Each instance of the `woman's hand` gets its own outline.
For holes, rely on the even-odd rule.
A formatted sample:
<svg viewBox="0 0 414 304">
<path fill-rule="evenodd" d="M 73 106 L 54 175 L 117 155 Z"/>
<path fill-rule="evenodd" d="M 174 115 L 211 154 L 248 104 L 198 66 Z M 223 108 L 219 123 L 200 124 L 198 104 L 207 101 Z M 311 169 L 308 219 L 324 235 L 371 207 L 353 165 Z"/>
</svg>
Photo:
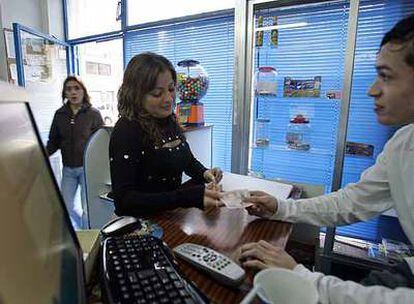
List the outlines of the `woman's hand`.
<svg viewBox="0 0 414 304">
<path fill-rule="evenodd" d="M 221 169 L 217 167 L 210 169 L 205 171 L 203 175 L 204 178 L 207 183 L 214 182 L 212 183 L 218 184 L 221 180 L 223 176 L 223 173 Z"/>
<path fill-rule="evenodd" d="M 263 240 L 256 243 L 249 243 L 241 246 L 240 251 L 240 255 L 239 260 L 242 266 L 246 268 L 251 268 L 257 270 L 261 270 L 267 268 L 276 267 L 288 269 L 292 270 L 298 265 L 296 261 L 283 249 L 279 247 L 273 245 Z"/>
<path fill-rule="evenodd" d="M 224 191 L 222 190 L 222 186 L 221 184 L 217 184 L 213 182 L 211 182 L 205 185 L 206 189 L 220 192 Z"/>
<path fill-rule="evenodd" d="M 278 207 L 278 203 L 276 198 L 262 191 L 251 191 L 249 197 L 244 198 L 243 202 L 254 204 L 251 206 L 246 208 L 249 214 L 258 216 L 264 218 L 268 218 L 272 216 L 272 215 L 276 213 Z"/>
<path fill-rule="evenodd" d="M 204 199 L 203 204 L 204 202 L 204 208 L 209 208 L 214 207 L 214 208 L 223 206 L 223 203 L 220 201 L 221 195 L 218 191 L 212 190 L 205 188 L 204 195 Z"/>
</svg>

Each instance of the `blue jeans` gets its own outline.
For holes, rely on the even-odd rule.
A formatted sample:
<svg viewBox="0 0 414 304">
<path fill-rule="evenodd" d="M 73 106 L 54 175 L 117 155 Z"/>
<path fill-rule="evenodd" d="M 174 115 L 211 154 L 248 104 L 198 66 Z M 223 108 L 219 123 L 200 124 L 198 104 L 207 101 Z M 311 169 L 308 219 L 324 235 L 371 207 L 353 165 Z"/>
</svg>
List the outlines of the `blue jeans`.
<svg viewBox="0 0 414 304">
<path fill-rule="evenodd" d="M 63 166 L 63 174 L 61 184 L 61 192 L 66 206 L 72 222 L 73 226 L 76 230 L 81 229 L 88 229 L 89 225 L 88 220 L 85 191 L 85 182 L 84 171 L 83 167 L 77 167 L 73 168 Z M 77 200 L 75 203 L 75 197 L 79 184 L 81 191 L 81 204 Z"/>
</svg>

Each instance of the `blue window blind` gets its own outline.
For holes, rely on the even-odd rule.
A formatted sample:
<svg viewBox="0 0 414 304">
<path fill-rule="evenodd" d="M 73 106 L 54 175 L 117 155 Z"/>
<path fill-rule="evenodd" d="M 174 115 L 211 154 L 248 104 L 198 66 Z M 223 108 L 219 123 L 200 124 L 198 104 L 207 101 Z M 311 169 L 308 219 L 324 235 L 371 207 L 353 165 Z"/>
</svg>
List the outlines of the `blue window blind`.
<svg viewBox="0 0 414 304">
<path fill-rule="evenodd" d="M 273 25 L 275 16 L 281 28 L 278 32 L 278 46 L 271 45 L 271 31 L 265 31 L 263 37 L 263 45 L 255 48 L 254 66 L 256 71 L 263 66 L 271 66 L 278 71 L 277 80 L 278 87 L 276 96 L 258 95 L 254 97 L 254 119 L 269 119 L 268 134 L 270 145 L 266 148 L 252 144 L 252 157 L 250 163 L 250 170 L 269 179 L 280 179 L 290 181 L 313 184 L 324 185 L 328 193 L 332 184 L 336 147 L 336 138 L 341 106 L 341 99 L 326 99 L 326 91 L 341 91 L 343 82 L 347 27 L 348 21 L 348 5 L 346 0 L 340 3 L 277 9 L 279 8 L 261 9 L 255 12 L 256 26 L 262 18 L 264 27 Z M 309 137 L 310 149 L 305 151 L 287 149 L 286 137 L 289 127 L 289 121 L 297 114 L 301 114 L 310 119 L 309 130 Z M 320 97 L 284 97 L 284 81 L 285 77 L 302 80 L 314 79 L 317 75 L 321 77 L 321 88 Z M 253 120 L 253 126 L 258 125 Z"/>
<path fill-rule="evenodd" d="M 395 25 L 399 20 L 408 15 L 414 13 L 414 2 L 410 1 L 380 0 L 363 0 L 360 5 L 357 34 L 356 50 L 351 98 L 351 104 L 347 138 L 347 141 L 369 144 L 374 146 L 374 152 L 372 157 L 364 157 L 347 155 L 344 162 L 343 181 L 343 186 L 349 183 L 358 181 L 361 174 L 365 169 L 374 164 L 376 158 L 382 150 L 385 143 L 392 135 L 395 129 L 378 124 L 373 109 L 373 99 L 367 96 L 367 90 L 374 81 L 376 76 L 375 65 L 376 57 L 383 35 Z M 405 239 L 399 229 L 398 219 L 380 216 L 366 222 L 362 222 L 338 228 L 337 234 L 370 240 L 379 241 L 384 234 L 384 227 L 388 227 L 386 231 L 394 230 L 398 231 L 390 237 Z"/>
<path fill-rule="evenodd" d="M 204 105 L 206 123 L 213 124 L 213 166 L 220 166 L 223 170 L 230 171 L 231 165 L 232 121 L 232 105 L 234 61 L 234 14 L 207 20 L 197 20 L 181 23 L 175 23 L 158 27 L 148 28 L 127 32 L 125 36 L 125 55 L 127 63 L 135 55 L 147 51 L 155 52 L 166 57 L 175 65 L 180 61 L 186 59 L 193 59 L 199 61 L 210 77 L 210 86 L 206 95 L 201 101 Z"/>
</svg>

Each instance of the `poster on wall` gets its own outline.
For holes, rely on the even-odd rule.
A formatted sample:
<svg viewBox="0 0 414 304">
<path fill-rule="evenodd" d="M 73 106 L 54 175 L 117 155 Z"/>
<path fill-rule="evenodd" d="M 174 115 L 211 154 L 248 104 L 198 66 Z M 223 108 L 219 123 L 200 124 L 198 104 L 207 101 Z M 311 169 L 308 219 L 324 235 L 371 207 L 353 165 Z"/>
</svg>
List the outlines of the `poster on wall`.
<svg viewBox="0 0 414 304">
<path fill-rule="evenodd" d="M 270 42 L 271 46 L 276 47 L 278 46 L 279 40 L 279 33 L 278 29 L 272 29 L 270 33 Z M 277 26 L 278 24 L 278 18 L 277 16 L 273 16 L 272 19 L 272 24 L 273 26 Z"/>
<path fill-rule="evenodd" d="M 25 38 L 23 41 L 23 45 L 25 77 L 27 81 L 34 82 L 49 82 L 52 77 L 52 71 L 51 52 L 54 46 L 52 45 L 48 45 L 44 39 L 35 37 L 37 38 Z"/>
<path fill-rule="evenodd" d="M 373 156 L 374 148 L 374 146 L 369 144 L 360 143 L 352 142 L 346 142 L 345 154 L 349 155 L 358 156 L 371 157 Z"/>
<path fill-rule="evenodd" d="M 15 59 L 15 55 L 14 40 L 13 31 L 10 29 L 6 29 L 5 27 L 4 32 L 4 34 L 6 50 L 6 54 L 7 58 L 14 59 Z"/>
<path fill-rule="evenodd" d="M 14 41 L 13 30 L 4 28 L 3 31 L 5 42 L 5 47 L 7 63 L 7 67 L 8 81 L 13 84 L 17 84 L 17 73 L 16 62 L 14 45 Z"/>
<path fill-rule="evenodd" d="M 258 31 L 256 31 L 255 38 L 255 43 L 256 47 L 260 47 L 263 46 L 264 32 L 260 30 Z M 258 16 L 257 23 L 257 27 L 259 28 L 263 27 L 264 21 L 264 17 L 262 16 Z"/>
<path fill-rule="evenodd" d="M 284 77 L 284 97 L 320 97 L 321 81 L 321 76 L 317 76 L 312 79 L 294 79 L 290 77 Z"/>
</svg>

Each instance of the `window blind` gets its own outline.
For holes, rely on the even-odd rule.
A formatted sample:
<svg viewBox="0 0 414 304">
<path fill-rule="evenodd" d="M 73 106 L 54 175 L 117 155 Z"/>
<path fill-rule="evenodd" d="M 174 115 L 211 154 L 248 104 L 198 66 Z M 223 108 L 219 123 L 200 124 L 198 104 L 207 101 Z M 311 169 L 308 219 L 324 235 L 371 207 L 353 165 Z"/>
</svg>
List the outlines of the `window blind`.
<svg viewBox="0 0 414 304">
<path fill-rule="evenodd" d="M 350 112 L 348 128 L 347 141 L 370 144 L 375 148 L 372 158 L 346 155 L 344 163 L 343 178 L 342 182 L 343 186 L 349 183 L 358 181 L 361 174 L 365 169 L 374 164 L 376 158 L 382 150 L 385 143 L 393 134 L 396 129 L 378 124 L 373 109 L 373 99 L 367 96 L 367 90 L 374 81 L 376 76 L 375 65 L 376 57 L 383 35 L 395 25 L 400 19 L 414 13 L 414 5 L 413 1 L 377 0 L 362 0 L 360 6 L 357 33 L 356 47 Z M 388 237 L 405 240 L 397 219 L 384 216 L 380 216 L 366 222 L 362 222 L 338 228 L 336 233 L 341 235 L 361 238 L 379 242 L 384 235 L 384 227 L 387 227 Z"/>
<path fill-rule="evenodd" d="M 201 101 L 204 105 L 205 119 L 206 123 L 213 124 L 213 166 L 218 166 L 227 171 L 231 170 L 232 119 L 232 115 L 234 59 L 234 15 L 230 14 L 206 20 L 196 20 L 180 23 L 174 23 L 158 27 L 148 28 L 127 32 L 125 36 L 125 55 L 127 63 L 135 55 L 147 51 L 155 52 L 166 57 L 175 65 L 181 60 L 192 59 L 199 61 L 209 75 L 210 85 L 207 93 Z"/>
</svg>

